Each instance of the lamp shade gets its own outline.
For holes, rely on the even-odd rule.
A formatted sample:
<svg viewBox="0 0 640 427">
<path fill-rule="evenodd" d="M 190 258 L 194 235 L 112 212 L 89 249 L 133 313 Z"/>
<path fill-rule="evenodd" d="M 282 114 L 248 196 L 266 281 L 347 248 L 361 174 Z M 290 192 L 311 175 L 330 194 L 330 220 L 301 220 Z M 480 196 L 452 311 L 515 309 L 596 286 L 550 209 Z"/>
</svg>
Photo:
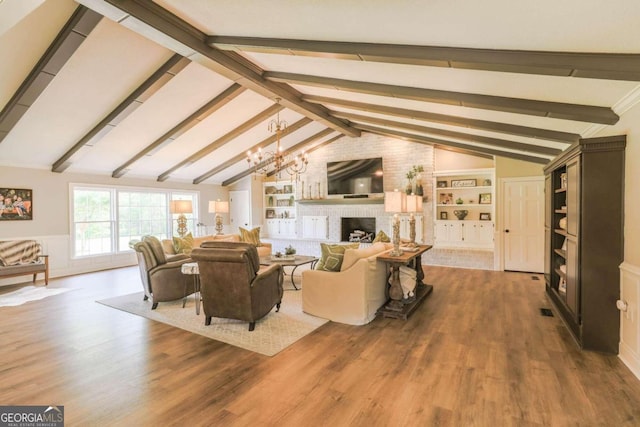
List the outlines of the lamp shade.
<svg viewBox="0 0 640 427">
<path fill-rule="evenodd" d="M 423 210 L 423 198 L 422 196 L 414 195 L 409 195 L 407 196 L 406 205 L 406 212 L 415 213 L 424 211 Z"/>
<path fill-rule="evenodd" d="M 384 204 L 385 212 L 397 213 L 404 212 L 406 208 L 406 194 L 397 190 L 390 192 L 385 192 Z"/>
<path fill-rule="evenodd" d="M 192 213 L 192 200 L 171 200 L 170 203 L 170 212 L 175 214 L 176 213 L 181 214 Z"/>
<path fill-rule="evenodd" d="M 229 202 L 227 201 L 223 201 L 218 200 L 214 201 L 209 201 L 209 213 L 228 213 L 229 211 Z"/>
</svg>

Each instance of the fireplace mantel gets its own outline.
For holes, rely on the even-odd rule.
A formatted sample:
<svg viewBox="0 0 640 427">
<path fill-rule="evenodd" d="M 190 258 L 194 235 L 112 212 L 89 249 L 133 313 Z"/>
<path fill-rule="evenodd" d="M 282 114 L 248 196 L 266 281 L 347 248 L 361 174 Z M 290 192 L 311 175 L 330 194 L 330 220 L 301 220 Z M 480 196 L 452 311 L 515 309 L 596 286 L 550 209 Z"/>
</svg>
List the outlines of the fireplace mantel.
<svg viewBox="0 0 640 427">
<path fill-rule="evenodd" d="M 295 202 L 305 205 L 353 205 L 376 204 L 384 204 L 384 197 L 379 197 L 377 198 L 336 198 L 314 199 L 300 199 Z"/>
</svg>

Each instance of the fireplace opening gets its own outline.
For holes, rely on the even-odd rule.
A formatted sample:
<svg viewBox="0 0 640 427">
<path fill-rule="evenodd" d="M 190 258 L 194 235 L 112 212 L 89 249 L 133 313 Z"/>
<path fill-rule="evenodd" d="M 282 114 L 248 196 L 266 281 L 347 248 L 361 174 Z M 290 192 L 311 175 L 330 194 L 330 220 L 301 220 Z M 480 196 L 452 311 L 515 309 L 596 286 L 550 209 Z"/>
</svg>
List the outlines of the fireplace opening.
<svg viewBox="0 0 640 427">
<path fill-rule="evenodd" d="M 371 243 L 375 237 L 376 229 L 376 221 L 375 217 L 341 217 L 341 241 L 346 242 L 352 242 Z"/>
</svg>

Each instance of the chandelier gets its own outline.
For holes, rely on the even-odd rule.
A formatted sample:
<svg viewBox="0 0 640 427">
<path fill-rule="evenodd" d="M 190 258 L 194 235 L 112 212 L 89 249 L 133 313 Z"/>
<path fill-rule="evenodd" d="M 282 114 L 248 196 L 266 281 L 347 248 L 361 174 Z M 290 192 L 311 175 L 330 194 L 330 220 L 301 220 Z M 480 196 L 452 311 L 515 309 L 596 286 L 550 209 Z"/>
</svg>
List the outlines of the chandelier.
<svg viewBox="0 0 640 427">
<path fill-rule="evenodd" d="M 276 144 L 275 151 L 263 152 L 261 146 L 253 155 L 251 151 L 247 151 L 247 162 L 257 173 L 266 175 L 269 174 L 277 174 L 280 178 L 282 170 L 288 173 L 292 178 L 298 180 L 300 175 L 306 171 L 308 162 L 308 154 L 303 151 L 290 158 L 288 154 L 284 152 L 281 142 L 281 137 L 288 125 L 286 121 L 279 118 L 279 110 L 275 119 L 271 120 L 268 125 L 268 130 L 276 135 Z M 280 103 L 280 98 L 276 98 L 276 102 Z"/>
</svg>

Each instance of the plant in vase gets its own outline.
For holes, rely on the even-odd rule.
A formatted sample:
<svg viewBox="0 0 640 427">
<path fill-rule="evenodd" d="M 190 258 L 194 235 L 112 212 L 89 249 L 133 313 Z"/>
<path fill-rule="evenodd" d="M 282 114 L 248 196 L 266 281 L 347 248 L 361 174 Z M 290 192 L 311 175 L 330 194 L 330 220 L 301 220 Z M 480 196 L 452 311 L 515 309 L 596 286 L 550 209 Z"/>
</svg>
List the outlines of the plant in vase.
<svg viewBox="0 0 640 427">
<path fill-rule="evenodd" d="M 424 169 L 422 165 L 414 165 L 412 169 L 413 172 L 415 177 L 415 194 L 419 196 L 423 196 L 424 194 L 423 181 L 423 175 Z"/>
<path fill-rule="evenodd" d="M 410 171 L 406 173 L 407 183 L 405 189 L 405 191 L 407 195 L 411 195 L 413 192 L 413 180 L 415 177 L 415 173 L 412 169 Z"/>
<path fill-rule="evenodd" d="M 296 249 L 290 245 L 285 248 L 285 255 L 290 256 L 292 256 L 296 254 Z"/>
</svg>

